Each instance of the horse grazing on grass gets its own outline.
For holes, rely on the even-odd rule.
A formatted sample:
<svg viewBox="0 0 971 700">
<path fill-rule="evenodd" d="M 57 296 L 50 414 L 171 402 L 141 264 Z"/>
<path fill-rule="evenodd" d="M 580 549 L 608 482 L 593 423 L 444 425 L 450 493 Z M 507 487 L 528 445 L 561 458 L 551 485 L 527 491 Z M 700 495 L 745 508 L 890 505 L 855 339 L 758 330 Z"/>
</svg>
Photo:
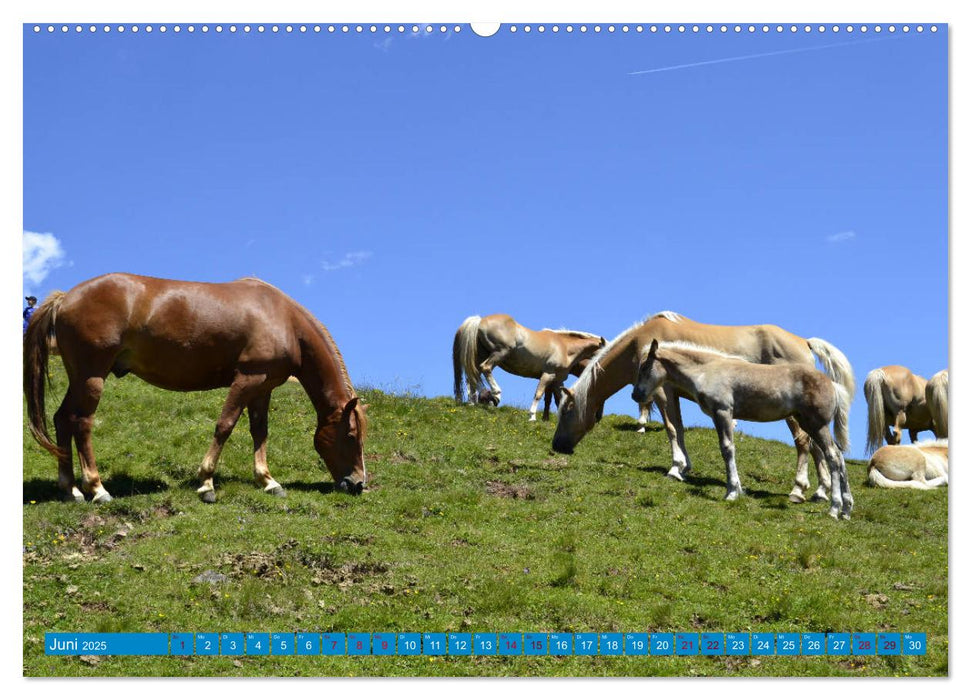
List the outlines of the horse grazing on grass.
<svg viewBox="0 0 971 700">
<path fill-rule="evenodd" d="M 916 442 L 919 431 L 934 430 L 934 425 L 926 399 L 926 379 L 913 373 L 907 367 L 892 365 L 879 368 L 868 373 L 864 383 L 864 392 L 868 407 L 867 452 L 871 453 L 879 447 L 884 440 L 891 445 L 901 444 L 903 428 L 907 428 L 912 443 Z"/>
<path fill-rule="evenodd" d="M 889 445 L 879 448 L 870 459 L 868 474 L 869 483 L 875 486 L 889 488 L 906 488 L 926 490 L 948 485 L 948 439 L 939 440 L 918 442 L 910 445 Z"/>
<path fill-rule="evenodd" d="M 587 362 L 607 341 L 599 335 L 579 331 L 546 329 L 534 331 L 519 324 L 507 314 L 495 314 L 486 317 L 472 316 L 466 319 L 457 330 L 453 343 L 454 390 L 456 402 L 464 402 L 462 376 L 464 371 L 470 401 L 478 397 L 483 377 L 489 385 L 489 401 L 498 406 L 502 391 L 493 376 L 493 371 L 497 366 L 515 375 L 540 379 L 529 412 L 531 421 L 535 421 L 537 408 L 540 398 L 545 396 L 543 418 L 548 421 L 551 401 L 569 374 L 580 375 Z"/>
<path fill-rule="evenodd" d="M 640 402 L 663 386 L 672 386 L 682 395 L 697 403 L 704 413 L 713 418 L 726 468 L 727 480 L 726 500 L 735 500 L 743 491 L 737 471 L 733 433 L 734 419 L 768 422 L 792 418 L 822 450 L 829 469 L 832 484 L 829 515 L 849 519 L 853 504 L 845 464 L 841 452 L 849 443 L 848 418 L 850 396 L 844 389 L 818 370 L 799 364 L 765 365 L 752 363 L 743 358 L 678 341 L 661 344 L 655 339 L 650 346 L 646 359 L 641 363 L 632 394 L 634 400 Z M 835 441 L 828 426 L 834 421 Z"/>
<path fill-rule="evenodd" d="M 947 439 L 949 433 L 948 402 L 948 370 L 945 369 L 933 375 L 925 387 L 925 400 L 930 413 L 935 437 Z"/>
<path fill-rule="evenodd" d="M 572 388 L 570 406 L 561 405 L 553 446 L 554 450 L 569 454 L 600 418 L 605 400 L 635 380 L 639 365 L 645 358 L 652 340 L 667 341 L 681 340 L 741 357 L 750 362 L 769 365 L 796 364 L 814 368 L 818 359 L 828 376 L 853 396 L 855 385 L 852 368 L 844 355 L 834 346 L 819 338 L 802 338 L 773 325 L 725 326 L 703 324 L 666 310 L 636 324 L 616 337 L 593 358 Z M 797 451 L 796 481 L 788 499 L 798 503 L 806 500 L 805 491 L 809 489 L 808 460 L 811 452 L 816 463 L 819 486 L 812 499 L 824 501 L 831 482 L 824 455 L 791 416 L 785 420 L 793 435 Z M 668 475 L 681 481 L 692 467 L 686 451 L 678 391 L 671 386 L 648 396 L 658 406 L 671 445 L 672 465 Z"/>
<path fill-rule="evenodd" d="M 84 501 L 84 494 L 76 487 L 72 459 L 72 439 L 75 443 L 82 472 L 82 488 L 96 503 L 112 500 L 99 478 L 91 438 L 94 416 L 108 375 L 133 374 L 158 387 L 176 391 L 191 391 L 230 387 L 213 439 L 197 473 L 203 484 L 197 491 L 204 502 L 215 502 L 213 476 L 220 453 L 245 407 L 253 440 L 256 482 L 269 494 L 284 496 L 283 488 L 269 474 L 266 455 L 267 422 L 271 391 L 294 374 L 306 391 L 318 414 L 314 445 L 341 491 L 361 493 L 366 480 L 363 450 L 367 424 L 364 408 L 351 385 L 341 354 L 326 328 L 312 314 L 273 286 L 252 277 L 222 284 L 186 282 L 115 273 L 85 281 L 66 293 L 53 292 L 33 316 L 24 339 L 24 387 L 30 431 L 39 444 L 58 458 L 59 484 L 66 500 Z M 50 337 L 55 336 L 70 384 L 54 418 L 56 445 L 48 434 L 45 406 L 45 387 Z"/>
</svg>

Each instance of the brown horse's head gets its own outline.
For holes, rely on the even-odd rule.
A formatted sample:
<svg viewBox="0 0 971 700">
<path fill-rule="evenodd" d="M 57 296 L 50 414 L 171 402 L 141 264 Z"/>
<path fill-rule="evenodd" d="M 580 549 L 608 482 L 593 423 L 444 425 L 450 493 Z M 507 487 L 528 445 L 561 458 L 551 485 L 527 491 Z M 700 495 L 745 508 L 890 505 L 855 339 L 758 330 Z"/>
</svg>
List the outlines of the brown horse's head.
<svg viewBox="0 0 971 700">
<path fill-rule="evenodd" d="M 314 440 L 316 450 L 325 463 L 339 489 L 347 493 L 360 494 L 366 483 L 366 471 L 364 463 L 364 444 L 367 426 L 365 411 L 367 406 L 359 403 L 358 397 L 353 397 L 340 410 L 335 412 L 318 425 Z"/>
<path fill-rule="evenodd" d="M 582 411 L 578 410 L 575 396 L 572 390 L 564 387 L 560 391 L 557 425 L 552 444 L 553 451 L 565 454 L 572 454 L 576 445 L 602 416 L 602 408 L 594 414 L 588 411 Z"/>
</svg>

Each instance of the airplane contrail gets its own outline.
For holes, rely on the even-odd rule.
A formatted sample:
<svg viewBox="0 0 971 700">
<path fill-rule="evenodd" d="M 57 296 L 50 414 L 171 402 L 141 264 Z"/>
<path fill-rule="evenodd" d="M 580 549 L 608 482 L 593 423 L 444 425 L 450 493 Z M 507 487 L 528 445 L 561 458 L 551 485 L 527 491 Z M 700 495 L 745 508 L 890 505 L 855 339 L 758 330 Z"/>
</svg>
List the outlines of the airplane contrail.
<svg viewBox="0 0 971 700">
<path fill-rule="evenodd" d="M 779 55 L 814 51 L 837 47 L 848 46 L 887 40 L 897 37 L 888 36 L 856 41 L 835 43 L 816 46 L 804 47 L 761 53 L 744 55 L 676 65 L 631 72 L 627 75 L 639 75 L 662 72 L 708 65 L 739 61 Z"/>
</svg>

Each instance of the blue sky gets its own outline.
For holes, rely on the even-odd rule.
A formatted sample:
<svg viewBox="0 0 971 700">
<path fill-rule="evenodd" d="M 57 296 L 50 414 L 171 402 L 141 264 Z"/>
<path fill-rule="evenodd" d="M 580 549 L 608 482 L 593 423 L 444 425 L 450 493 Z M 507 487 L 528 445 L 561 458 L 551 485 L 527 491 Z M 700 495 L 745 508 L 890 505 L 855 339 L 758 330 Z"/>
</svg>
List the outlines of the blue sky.
<svg viewBox="0 0 971 700">
<path fill-rule="evenodd" d="M 947 365 L 947 33 L 803 33 L 500 33 L 486 40 L 464 30 L 427 36 L 371 34 L 113 33 L 24 33 L 24 228 L 41 260 L 25 260 L 25 288 L 38 296 L 112 270 L 215 282 L 254 274 L 282 288 L 313 311 L 333 331 L 355 383 L 439 395 L 451 393 L 450 339 L 468 314 L 510 313 L 529 328 L 570 326 L 612 337 L 649 313 L 668 308 L 709 324 L 775 323 L 801 335 L 824 337 L 848 354 L 861 386 L 851 413 L 852 455 L 861 457 L 866 436 L 862 379 L 872 367 L 900 363 L 927 377 Z M 496 372 L 507 402 L 526 405 L 536 382 Z M 748 433 L 786 439 L 785 426 L 745 424 Z M 607 411 L 634 414 L 625 390 L 607 404 Z M 711 425 L 693 406 L 685 412 L 688 424 Z"/>
</svg>

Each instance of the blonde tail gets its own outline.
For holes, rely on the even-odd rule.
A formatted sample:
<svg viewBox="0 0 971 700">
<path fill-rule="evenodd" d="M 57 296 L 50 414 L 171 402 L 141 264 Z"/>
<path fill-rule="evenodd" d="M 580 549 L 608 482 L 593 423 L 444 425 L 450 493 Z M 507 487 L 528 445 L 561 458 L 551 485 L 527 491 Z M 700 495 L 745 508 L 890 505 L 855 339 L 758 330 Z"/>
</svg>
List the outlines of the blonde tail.
<svg viewBox="0 0 971 700">
<path fill-rule="evenodd" d="M 836 392 L 837 402 L 837 407 L 834 419 L 834 440 L 838 448 L 845 454 L 849 452 L 850 446 L 849 424 L 848 419 L 850 400 L 850 395 L 844 388 L 835 382 L 833 382 L 834 388 Z"/>
<path fill-rule="evenodd" d="M 477 355 L 477 341 L 478 331 L 481 320 L 481 316 L 469 316 L 460 326 L 455 335 L 453 346 L 454 393 L 456 401 L 460 403 L 464 401 L 464 389 L 462 383 L 462 374 L 464 370 L 469 385 L 477 389 L 481 384 L 481 374 L 476 361 Z"/>
<path fill-rule="evenodd" d="M 925 393 L 926 402 L 932 417 L 935 436 L 939 438 L 947 438 L 949 433 L 948 396 L 948 370 L 943 370 L 933 376 L 926 386 Z"/>
<path fill-rule="evenodd" d="M 867 454 L 874 452 L 882 443 L 886 427 L 886 416 L 883 395 L 883 386 L 886 381 L 886 376 L 882 369 L 875 369 L 867 375 L 864 385 L 864 392 L 868 407 L 867 444 Z"/>
<path fill-rule="evenodd" d="M 855 393 L 855 377 L 851 366 L 846 356 L 837 348 L 823 339 L 817 338 L 809 338 L 807 342 L 810 350 L 822 365 L 826 374 L 835 382 L 844 388 L 852 398 Z"/>
</svg>

